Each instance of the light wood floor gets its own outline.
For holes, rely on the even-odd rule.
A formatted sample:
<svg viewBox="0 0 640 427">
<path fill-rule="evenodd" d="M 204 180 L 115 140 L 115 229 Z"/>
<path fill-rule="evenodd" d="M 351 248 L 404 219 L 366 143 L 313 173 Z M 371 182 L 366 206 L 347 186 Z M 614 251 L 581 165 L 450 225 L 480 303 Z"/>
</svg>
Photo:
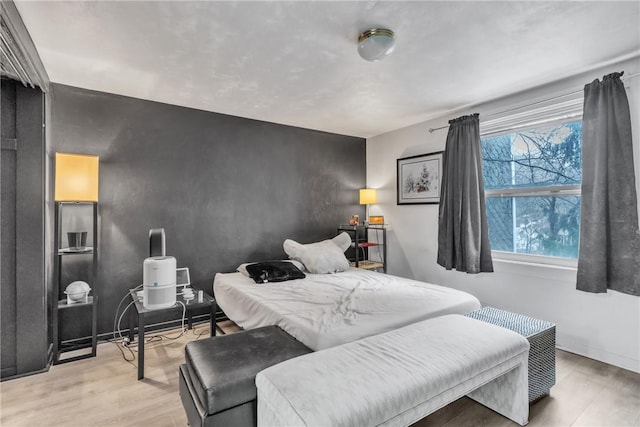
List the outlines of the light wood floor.
<svg viewBox="0 0 640 427">
<path fill-rule="evenodd" d="M 187 426 L 187 421 L 178 394 L 178 365 L 184 361 L 184 346 L 186 342 L 208 336 L 207 325 L 199 325 L 185 336 L 175 340 L 152 341 L 145 346 L 145 380 L 137 381 L 137 365 L 125 361 L 114 343 L 99 344 L 97 357 L 52 367 L 49 372 L 0 383 L 0 423 L 2 427 L 25 426 L 155 426 Z M 530 407 L 530 426 L 640 426 L 640 375 L 596 361 L 558 350 L 557 355 L 557 382 L 549 395 Z M 415 427 L 517 426 L 516 424 L 467 398 L 462 398 L 415 424 Z M 231 321 L 221 325 L 228 332 L 239 330 Z M 174 337 L 177 332 L 167 332 L 163 335 Z"/>
</svg>

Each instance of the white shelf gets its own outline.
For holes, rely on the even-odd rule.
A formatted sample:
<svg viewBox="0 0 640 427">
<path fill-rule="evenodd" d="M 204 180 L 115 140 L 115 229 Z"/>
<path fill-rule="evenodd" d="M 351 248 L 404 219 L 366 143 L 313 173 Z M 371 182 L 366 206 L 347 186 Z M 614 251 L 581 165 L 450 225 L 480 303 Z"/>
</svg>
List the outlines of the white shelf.
<svg viewBox="0 0 640 427">
<path fill-rule="evenodd" d="M 358 268 L 362 269 L 371 270 L 380 268 L 384 268 L 384 264 L 380 262 L 376 261 L 366 260 L 362 260 L 358 262 Z M 352 267 L 356 267 L 356 263 L 351 261 L 350 266 Z"/>
</svg>

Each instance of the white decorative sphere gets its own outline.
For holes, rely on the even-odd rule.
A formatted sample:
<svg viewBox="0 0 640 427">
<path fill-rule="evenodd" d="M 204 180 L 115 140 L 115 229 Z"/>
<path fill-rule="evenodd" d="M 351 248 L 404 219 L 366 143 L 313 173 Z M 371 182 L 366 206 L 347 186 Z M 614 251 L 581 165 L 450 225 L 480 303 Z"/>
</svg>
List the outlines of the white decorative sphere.
<svg viewBox="0 0 640 427">
<path fill-rule="evenodd" d="M 91 289 L 87 283 L 83 281 L 74 281 L 67 286 L 64 292 L 66 294 L 69 301 L 76 302 L 84 300 Z"/>
</svg>

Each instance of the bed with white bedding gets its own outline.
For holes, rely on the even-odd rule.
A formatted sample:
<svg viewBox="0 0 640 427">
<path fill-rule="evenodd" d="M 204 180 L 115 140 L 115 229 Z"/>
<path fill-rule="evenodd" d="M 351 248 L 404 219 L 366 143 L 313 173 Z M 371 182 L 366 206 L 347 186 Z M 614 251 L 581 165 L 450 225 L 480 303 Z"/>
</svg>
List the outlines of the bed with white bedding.
<svg viewBox="0 0 640 427">
<path fill-rule="evenodd" d="M 306 278 L 274 283 L 257 284 L 250 278 L 238 272 L 216 274 L 213 286 L 216 301 L 229 318 L 244 329 L 251 329 L 263 326 L 276 325 L 315 351 L 385 332 L 419 321 L 448 314 L 465 314 L 481 307 L 479 301 L 470 294 L 450 288 L 360 269 L 352 268 L 346 271 L 332 274 L 306 274 Z"/>
</svg>

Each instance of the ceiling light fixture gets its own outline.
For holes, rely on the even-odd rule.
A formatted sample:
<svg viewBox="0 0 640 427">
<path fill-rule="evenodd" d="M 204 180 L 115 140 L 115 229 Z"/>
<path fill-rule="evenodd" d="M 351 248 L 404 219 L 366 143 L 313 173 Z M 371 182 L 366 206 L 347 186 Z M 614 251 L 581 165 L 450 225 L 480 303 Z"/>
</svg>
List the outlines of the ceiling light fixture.
<svg viewBox="0 0 640 427">
<path fill-rule="evenodd" d="M 387 29 L 370 29 L 360 34 L 358 42 L 358 52 L 363 59 L 374 62 L 381 60 L 393 52 L 395 45 L 394 31 Z"/>
</svg>

